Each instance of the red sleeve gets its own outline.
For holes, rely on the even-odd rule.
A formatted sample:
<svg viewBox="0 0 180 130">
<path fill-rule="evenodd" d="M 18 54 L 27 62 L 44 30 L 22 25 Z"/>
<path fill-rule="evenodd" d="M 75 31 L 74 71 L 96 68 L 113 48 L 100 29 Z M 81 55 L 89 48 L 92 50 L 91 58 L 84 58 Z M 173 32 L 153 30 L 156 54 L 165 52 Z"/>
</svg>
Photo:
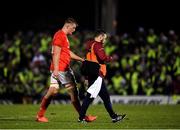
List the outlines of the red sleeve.
<svg viewBox="0 0 180 130">
<path fill-rule="evenodd" d="M 64 42 L 63 41 L 64 39 L 62 35 L 58 34 L 56 36 L 55 34 L 53 41 L 53 45 L 59 46 L 62 47 Z"/>
<path fill-rule="evenodd" d="M 94 47 L 94 51 L 96 55 L 98 60 L 100 63 L 103 62 L 110 62 L 112 60 L 111 56 L 107 56 L 105 53 L 104 48 L 102 45 L 102 43 L 95 43 Z"/>
</svg>

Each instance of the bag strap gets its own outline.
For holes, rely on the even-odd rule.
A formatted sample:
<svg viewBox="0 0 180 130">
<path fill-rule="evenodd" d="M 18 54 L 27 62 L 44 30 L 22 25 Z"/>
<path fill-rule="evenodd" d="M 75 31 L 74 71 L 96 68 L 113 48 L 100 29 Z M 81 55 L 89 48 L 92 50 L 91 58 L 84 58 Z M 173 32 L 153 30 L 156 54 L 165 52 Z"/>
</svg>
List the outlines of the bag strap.
<svg viewBox="0 0 180 130">
<path fill-rule="evenodd" d="M 94 49 L 95 42 L 94 42 L 91 47 L 90 54 L 90 60 L 91 60 L 98 63 L 97 58 L 95 54 Z M 93 59 L 94 58 L 96 59 Z"/>
</svg>

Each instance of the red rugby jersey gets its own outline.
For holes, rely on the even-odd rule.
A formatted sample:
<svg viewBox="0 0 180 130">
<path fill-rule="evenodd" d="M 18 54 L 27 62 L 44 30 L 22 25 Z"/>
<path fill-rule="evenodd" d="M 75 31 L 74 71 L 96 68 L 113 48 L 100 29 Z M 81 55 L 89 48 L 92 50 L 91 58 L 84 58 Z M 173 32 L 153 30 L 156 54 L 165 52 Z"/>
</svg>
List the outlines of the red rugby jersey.
<svg viewBox="0 0 180 130">
<path fill-rule="evenodd" d="M 60 47 L 61 49 L 60 55 L 59 66 L 59 71 L 64 71 L 68 70 L 70 63 L 70 47 L 68 39 L 66 34 L 61 30 L 60 30 L 56 32 L 53 38 L 52 45 L 53 46 L 55 45 Z M 52 61 L 51 63 L 50 70 L 54 70 L 54 66 Z M 53 50 L 52 51 L 53 53 Z"/>
</svg>

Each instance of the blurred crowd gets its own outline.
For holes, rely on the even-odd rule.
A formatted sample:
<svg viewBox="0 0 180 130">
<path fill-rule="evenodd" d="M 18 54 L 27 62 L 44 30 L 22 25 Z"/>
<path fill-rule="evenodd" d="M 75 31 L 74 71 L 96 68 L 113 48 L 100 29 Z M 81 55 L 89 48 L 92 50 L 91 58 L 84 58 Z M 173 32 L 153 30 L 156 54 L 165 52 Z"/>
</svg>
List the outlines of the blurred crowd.
<svg viewBox="0 0 180 130">
<path fill-rule="evenodd" d="M 138 30 L 132 33 L 124 32 L 117 35 L 109 35 L 108 41 L 105 44 L 105 50 L 107 54 L 113 56 L 113 61 L 107 65 L 108 73 L 106 81 L 110 94 L 121 95 L 165 95 L 180 94 L 180 42 L 179 35 L 174 30 L 170 30 L 167 32 L 157 32 L 153 29 L 145 29 L 141 26 Z M 0 81 L 0 99 L 9 99 L 15 102 L 21 101 L 25 103 L 34 99 L 40 99 L 48 87 L 49 85 L 49 67 L 51 59 L 51 42 L 53 34 L 52 34 L 47 31 L 42 32 L 26 31 L 28 32 L 19 31 L 12 35 L 5 33 L 0 36 Z M 93 36 L 92 31 L 85 31 L 81 32 L 77 32 L 72 36 L 68 37 L 73 51 L 80 56 L 85 57 L 85 42 Z M 78 87 L 80 91 L 80 96 L 82 99 L 85 92 L 86 86 L 84 83 L 84 78 L 80 72 L 81 63 L 72 61 L 71 66 L 75 73 Z M 59 93 L 59 97 L 64 98 L 67 96 L 64 89 L 61 89 Z"/>
</svg>

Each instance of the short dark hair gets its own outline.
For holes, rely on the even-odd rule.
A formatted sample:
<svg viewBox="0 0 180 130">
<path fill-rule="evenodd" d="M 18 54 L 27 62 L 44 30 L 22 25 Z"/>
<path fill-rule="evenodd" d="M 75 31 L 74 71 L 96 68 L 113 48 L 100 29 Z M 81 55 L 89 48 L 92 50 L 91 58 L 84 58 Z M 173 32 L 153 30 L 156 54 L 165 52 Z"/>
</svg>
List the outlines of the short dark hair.
<svg viewBox="0 0 180 130">
<path fill-rule="evenodd" d="M 94 37 L 98 37 L 97 36 L 106 34 L 106 32 L 102 29 L 97 29 L 95 32 Z"/>
<path fill-rule="evenodd" d="M 74 18 L 70 17 L 66 19 L 65 22 L 66 23 L 72 23 L 76 24 L 77 27 L 78 25 L 78 24 L 76 20 Z"/>
</svg>

